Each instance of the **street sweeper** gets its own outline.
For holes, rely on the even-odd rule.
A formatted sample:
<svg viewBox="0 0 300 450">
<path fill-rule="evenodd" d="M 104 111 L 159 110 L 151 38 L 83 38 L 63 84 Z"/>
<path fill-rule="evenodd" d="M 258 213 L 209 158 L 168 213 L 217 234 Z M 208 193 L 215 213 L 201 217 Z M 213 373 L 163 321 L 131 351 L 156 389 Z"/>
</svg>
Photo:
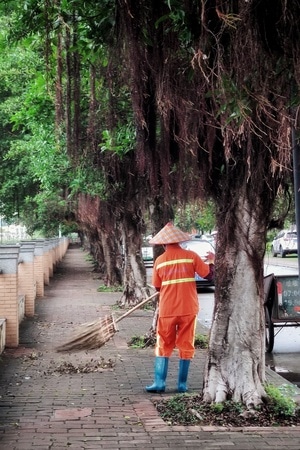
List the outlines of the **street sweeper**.
<svg viewBox="0 0 300 450">
<path fill-rule="evenodd" d="M 178 392 L 187 392 L 187 379 L 191 359 L 194 357 L 195 349 L 194 345 L 197 319 L 199 308 L 195 279 L 195 273 L 204 278 L 210 279 L 213 275 L 215 255 L 211 252 L 207 253 L 205 262 L 199 255 L 190 250 L 183 249 L 178 243 L 190 240 L 190 236 L 176 227 L 170 222 L 148 242 L 153 245 L 163 245 L 165 252 L 156 259 L 153 268 L 152 284 L 159 293 L 159 302 L 156 338 L 154 374 L 154 381 L 152 385 L 146 387 L 147 392 L 165 392 L 169 358 L 176 347 L 179 352 Z"/>
</svg>

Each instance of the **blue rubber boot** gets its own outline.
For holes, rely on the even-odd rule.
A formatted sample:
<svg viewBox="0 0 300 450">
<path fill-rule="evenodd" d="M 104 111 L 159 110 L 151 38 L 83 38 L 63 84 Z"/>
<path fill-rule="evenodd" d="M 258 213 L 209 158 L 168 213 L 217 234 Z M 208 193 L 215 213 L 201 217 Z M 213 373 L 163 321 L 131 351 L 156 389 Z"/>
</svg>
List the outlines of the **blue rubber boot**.
<svg viewBox="0 0 300 450">
<path fill-rule="evenodd" d="M 165 357 L 157 357 L 156 356 L 155 361 L 154 383 L 150 386 L 146 386 L 146 391 L 149 392 L 164 392 L 165 390 L 165 382 L 167 375 L 169 358 Z"/>
<path fill-rule="evenodd" d="M 190 363 L 190 360 L 184 359 L 180 359 L 179 366 L 178 385 L 178 391 L 179 393 L 183 393 L 187 391 L 187 383 L 186 385 L 187 380 Z"/>
</svg>

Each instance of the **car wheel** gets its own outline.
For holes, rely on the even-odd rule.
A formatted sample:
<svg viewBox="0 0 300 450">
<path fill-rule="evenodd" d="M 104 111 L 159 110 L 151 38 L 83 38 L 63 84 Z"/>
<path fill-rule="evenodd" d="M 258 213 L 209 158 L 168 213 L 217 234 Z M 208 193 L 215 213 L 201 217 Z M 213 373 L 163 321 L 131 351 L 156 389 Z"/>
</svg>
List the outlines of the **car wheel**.
<svg viewBox="0 0 300 450">
<path fill-rule="evenodd" d="M 286 252 L 283 250 L 281 246 L 280 245 L 280 249 L 279 249 L 281 257 L 284 258 L 286 256 Z"/>
<path fill-rule="evenodd" d="M 277 253 L 276 253 L 274 248 L 272 245 L 271 252 L 273 257 L 277 257 Z"/>
</svg>

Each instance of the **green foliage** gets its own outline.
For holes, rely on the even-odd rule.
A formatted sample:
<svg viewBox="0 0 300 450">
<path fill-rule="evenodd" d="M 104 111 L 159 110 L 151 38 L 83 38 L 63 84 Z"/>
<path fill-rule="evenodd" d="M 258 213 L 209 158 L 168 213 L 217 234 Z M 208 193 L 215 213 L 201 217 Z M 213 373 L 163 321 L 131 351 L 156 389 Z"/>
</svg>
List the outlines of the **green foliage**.
<svg viewBox="0 0 300 450">
<path fill-rule="evenodd" d="M 134 335 L 130 340 L 128 344 L 130 346 L 136 348 L 154 347 L 156 343 L 156 340 L 155 335 L 152 339 L 147 336 L 138 336 Z M 195 347 L 197 348 L 204 349 L 208 348 L 208 335 L 196 334 L 195 339 Z"/>
<path fill-rule="evenodd" d="M 129 340 L 128 345 L 129 346 L 133 348 L 141 348 L 152 347 L 152 348 L 155 346 L 156 340 L 155 334 L 148 336 L 149 335 L 140 336 L 134 336 Z"/>
<path fill-rule="evenodd" d="M 107 66 L 107 51 L 100 42 L 100 33 L 107 38 L 103 26 L 114 23 L 114 1 L 104 0 L 99 8 L 93 2 L 66 1 L 48 5 L 29 0 L 24 3 L 10 2 L 11 10 L 5 8 L 4 14 L 10 15 L 1 17 L 0 46 L 1 50 L 0 63 L 0 200 L 3 204 L 2 210 L 8 218 L 17 211 L 31 233 L 36 233 L 38 229 L 43 233 L 52 234 L 59 228 L 66 231 L 77 227 L 67 218 L 72 214 L 73 200 L 79 192 L 104 197 L 107 191 L 99 168 L 94 168 L 89 157 L 89 164 L 80 164 L 77 169 L 72 169 L 66 150 L 66 137 L 63 123 L 59 130 L 55 128 L 55 107 L 56 55 L 57 33 L 59 29 L 64 33 L 66 26 L 72 33 L 73 27 L 77 28 L 76 46 L 72 46 L 72 52 L 80 52 L 81 60 L 81 109 L 88 111 L 88 99 L 90 87 L 89 63 L 93 61 L 100 67 Z M 101 114 L 106 111 L 110 92 L 103 82 L 103 77 L 98 78 L 96 88 L 97 95 L 102 99 Z M 100 23 L 97 59 L 95 53 L 96 47 L 91 44 L 93 37 L 90 26 L 98 27 Z M 118 102 L 124 110 L 128 109 L 128 94 L 121 92 Z M 127 146 L 126 139 L 117 136 L 117 145 Z M 97 10 L 96 14 L 86 14 L 87 7 Z M 82 114 L 81 124 L 84 129 L 85 118 Z M 66 79 L 63 73 L 62 82 L 65 88 Z M 49 38 L 45 46 L 45 35 Z"/>
<path fill-rule="evenodd" d="M 164 406 L 163 410 L 159 411 L 162 418 L 169 423 L 177 423 L 179 420 L 179 423 L 188 423 L 192 425 L 199 422 L 199 418 L 193 412 L 190 408 L 186 408 L 186 405 L 182 398 L 189 396 L 186 394 L 176 394 L 176 395 L 164 401 Z M 198 412 L 201 416 L 201 408 Z"/>
<path fill-rule="evenodd" d="M 118 81 L 117 66 L 114 81 L 108 86 L 105 70 L 108 66 L 107 42 L 112 38 L 115 18 L 115 1 L 103 0 L 100 5 L 89 0 L 85 2 L 64 0 L 58 3 L 38 3 L 34 0 L 28 0 L 22 4 L 12 1 L 0 6 L 1 18 L 0 45 L 1 51 L 0 62 L 0 199 L 2 212 L 8 219 L 17 211 L 31 234 L 38 231 L 52 235 L 60 226 L 62 230 L 74 229 L 76 225 L 69 220 L 77 193 L 85 193 L 105 199 L 124 188 L 116 179 L 110 187 L 102 173 L 103 161 L 109 161 L 110 155 L 121 159 L 135 147 L 135 126 L 133 122 L 129 87 Z M 71 166 L 66 150 L 66 131 L 63 122 L 59 129 L 55 128 L 55 93 L 58 31 L 64 36 L 67 28 L 72 38 L 76 34 L 76 39 L 71 43 L 70 58 L 77 52 L 80 60 L 80 85 L 81 127 L 85 138 L 90 102 L 90 68 L 92 63 L 97 71 L 95 88 L 96 104 L 100 101 L 102 107 L 96 112 L 97 118 L 91 127 L 101 124 L 98 134 L 103 136 L 98 155 L 89 154 L 89 142 L 82 141 L 82 152 L 85 156 L 76 160 L 75 169 Z M 67 74 L 62 72 L 62 95 L 66 96 Z M 70 129 L 73 126 L 74 107 L 72 103 Z M 109 112 L 112 104 L 114 117 L 112 121 Z M 61 58 L 66 58 L 64 45 Z M 99 162 L 101 157 L 101 170 Z"/>
<path fill-rule="evenodd" d="M 88 165 L 86 161 L 74 168 L 72 172 L 73 175 L 69 183 L 70 195 L 74 196 L 79 193 L 84 193 L 88 194 L 92 196 L 98 196 L 105 200 L 107 189 L 106 184 L 102 172 L 95 167 Z"/>
<path fill-rule="evenodd" d="M 70 206 L 65 197 L 65 188 L 68 184 L 70 171 L 69 161 L 63 146 L 58 146 L 55 138 L 54 121 L 54 107 L 53 98 L 49 90 L 45 74 L 45 61 L 40 51 L 42 47 L 40 39 L 34 40 L 27 35 L 17 44 L 9 41 L 9 26 L 14 27 L 16 23 L 16 14 L 12 14 L 8 17 L 1 16 L 0 46 L 2 50 L 0 55 L 0 200 L 2 207 L 2 212 L 7 219 L 13 217 L 17 211 L 18 216 L 27 227 L 29 234 L 41 233 L 48 237 L 58 235 L 58 228 L 67 231 L 71 227 L 66 223 L 65 215 Z"/>
<path fill-rule="evenodd" d="M 277 387 L 271 384 L 267 384 L 265 387 L 265 390 L 269 398 L 269 402 L 275 414 L 279 416 L 292 416 L 295 414 L 296 406 L 296 402 L 289 396 L 293 392 L 286 392 L 291 390 L 285 385 L 281 387 Z"/>
<path fill-rule="evenodd" d="M 182 6 L 182 2 L 179 0 L 166 0 L 165 2 L 168 8 L 168 12 L 157 20 L 155 24 L 156 27 L 163 26 L 164 33 L 167 34 L 176 32 L 177 36 L 182 48 L 186 49 L 190 53 L 192 50 L 192 45 L 193 35 L 191 23 L 194 19 L 194 14 L 201 14 L 197 7 L 197 9 L 193 10 L 188 15 L 186 10 Z"/>
<path fill-rule="evenodd" d="M 225 118 L 224 122 L 224 126 L 226 126 L 233 122 L 240 126 L 247 118 L 251 113 L 251 106 L 249 96 L 245 88 L 242 92 L 234 82 L 233 79 L 223 76 L 220 80 L 220 89 L 214 93 L 214 97 L 219 101 L 220 107 L 218 112 L 218 116 L 222 116 Z M 226 94 L 226 99 L 223 98 Z M 206 96 L 209 97 L 209 94 Z"/>
<path fill-rule="evenodd" d="M 84 259 L 86 260 L 84 261 L 91 262 L 95 262 L 95 261 L 92 255 L 88 253 L 89 254 L 86 254 Z"/>
<path fill-rule="evenodd" d="M 145 345 L 145 341 L 144 337 L 140 336 L 133 336 L 130 340 L 128 344 L 130 347 L 135 348 L 144 348 Z"/>
<path fill-rule="evenodd" d="M 85 259 L 86 261 L 91 263 L 93 267 L 93 270 L 97 270 L 98 266 L 98 262 L 95 259 L 91 253 L 89 253 L 85 255 Z M 97 289 L 99 290 L 97 291 L 102 291 L 102 289 L 99 289 L 102 288 L 102 286 L 99 286 L 101 287 Z M 103 286 L 104 289 L 105 287 L 106 289 L 106 286 Z"/>
<path fill-rule="evenodd" d="M 20 112 L 23 107 L 27 93 L 28 86 L 35 83 L 35 79 L 41 67 L 41 58 L 30 49 L 9 45 L 7 41 L 7 35 L 10 18 L 6 17 L 0 17 L 0 46 L 1 50 L 0 55 L 0 162 L 0 201 L 3 205 L 2 212 L 8 220 L 17 212 L 19 216 L 26 195 L 35 194 L 38 188 L 37 180 L 28 173 L 28 159 L 24 160 L 17 157 L 13 160 L 9 157 L 10 148 L 19 140 L 28 140 L 28 135 L 27 130 L 15 129 L 12 122 L 12 117 Z"/>
<path fill-rule="evenodd" d="M 216 414 L 220 414 L 224 409 L 224 403 L 220 402 L 221 403 L 212 403 L 211 406 L 212 412 L 213 410 Z"/>
<path fill-rule="evenodd" d="M 172 415 L 177 414 L 186 414 L 185 406 L 181 399 L 182 396 L 180 394 L 176 394 L 176 395 L 170 398 L 167 403 L 168 403 L 168 407 L 169 411 L 172 411 Z M 165 413 L 164 414 L 163 412 L 162 417 L 165 418 Z"/>
<path fill-rule="evenodd" d="M 11 145 L 9 150 L 6 155 L 5 160 L 13 164 L 21 170 L 27 178 L 29 183 L 32 181 L 37 188 L 30 191 L 27 187 L 24 193 L 22 208 L 20 214 L 24 223 L 27 227 L 30 234 L 38 230 L 42 230 L 48 236 L 58 235 L 58 225 L 64 221 L 70 208 L 71 204 L 65 196 L 64 191 L 64 186 L 67 186 L 70 174 L 69 169 L 69 163 L 66 154 L 57 147 L 53 138 L 53 127 L 33 122 L 30 126 L 30 133 L 26 139 L 15 140 Z M 2 187 L 2 195 L 10 191 L 10 185 L 14 179 L 6 180 Z M 20 180 L 16 180 L 17 185 Z"/>
<path fill-rule="evenodd" d="M 210 201 L 200 205 L 198 204 L 189 204 L 180 206 L 177 210 L 175 217 L 175 222 L 177 226 L 184 230 L 190 231 L 190 232 L 194 229 L 200 233 L 211 232 L 215 227 L 215 222 L 214 205 Z"/>
<path fill-rule="evenodd" d="M 201 210 L 201 214 L 197 220 L 196 218 L 196 228 L 204 232 L 210 232 L 215 229 L 216 220 L 215 215 L 215 209 L 214 204 L 210 201 L 208 201 L 203 207 Z"/>
<path fill-rule="evenodd" d="M 53 137 L 54 133 L 53 127 L 42 123 L 32 123 L 30 132 L 27 136 L 27 139 L 22 139 L 16 140 L 12 143 L 9 151 L 8 151 L 5 159 L 17 163 L 22 167 L 27 168 L 28 176 L 40 185 L 41 188 L 48 191 L 52 191 L 54 187 L 62 186 L 68 184 L 69 174 L 69 161 L 64 150 L 57 146 Z"/>
<path fill-rule="evenodd" d="M 208 348 L 208 345 L 209 339 L 208 335 L 205 335 L 196 333 L 195 337 L 195 341 L 194 343 L 196 348 L 199 348 L 204 349 Z"/>
<path fill-rule="evenodd" d="M 44 237 L 53 237 L 58 235 L 59 229 L 67 214 L 68 206 L 67 202 L 61 197 L 60 193 L 42 191 L 33 197 L 26 196 L 21 215 L 21 219 L 27 229 L 29 234 L 32 235 L 37 232 L 40 231 Z"/>
<path fill-rule="evenodd" d="M 112 286 L 100 285 L 97 289 L 98 292 L 121 292 L 123 291 L 123 287 L 121 285 L 119 286 Z"/>
<path fill-rule="evenodd" d="M 78 225 L 76 222 L 72 221 L 65 220 L 59 224 L 59 229 L 61 233 L 62 236 L 70 236 L 74 233 L 77 234 L 78 230 Z"/>
<path fill-rule="evenodd" d="M 243 403 L 237 402 L 227 401 L 223 401 L 225 402 L 213 403 L 210 406 L 212 411 L 217 414 L 220 414 L 224 411 L 229 409 L 237 414 L 241 414 L 243 412 L 244 408 L 242 404 Z"/>
<path fill-rule="evenodd" d="M 294 401 L 282 394 L 278 388 L 271 386 L 268 388 L 269 400 L 267 404 L 261 404 L 256 408 L 249 411 L 246 406 L 239 402 L 228 400 L 218 403 L 212 403 L 204 402 L 202 394 L 190 394 L 176 395 L 170 398 L 160 399 L 155 402 L 156 407 L 160 415 L 168 424 L 185 425 L 192 425 L 197 423 L 201 425 L 236 426 L 244 426 L 248 424 L 252 426 L 269 426 L 297 424 L 299 421 L 299 410 L 296 410 Z"/>
<path fill-rule="evenodd" d="M 120 157 L 124 156 L 128 152 L 133 150 L 135 146 L 135 129 L 133 125 L 128 124 L 119 127 L 115 132 L 107 129 L 102 131 L 102 142 L 99 144 L 102 152 L 109 151 L 115 153 Z"/>
</svg>

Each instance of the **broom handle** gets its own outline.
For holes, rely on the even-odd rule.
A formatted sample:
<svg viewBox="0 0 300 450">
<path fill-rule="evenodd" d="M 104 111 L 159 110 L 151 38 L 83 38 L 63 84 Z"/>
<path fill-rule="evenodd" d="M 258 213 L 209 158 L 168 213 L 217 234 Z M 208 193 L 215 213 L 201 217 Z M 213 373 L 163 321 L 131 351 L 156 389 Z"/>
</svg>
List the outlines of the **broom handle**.
<svg viewBox="0 0 300 450">
<path fill-rule="evenodd" d="M 121 316 L 119 318 L 115 319 L 115 323 L 118 322 L 126 317 L 132 313 L 136 310 L 140 308 L 152 299 L 158 295 L 159 295 L 159 292 L 157 292 L 155 293 L 149 297 L 142 301 L 131 309 L 129 310 Z"/>
</svg>

